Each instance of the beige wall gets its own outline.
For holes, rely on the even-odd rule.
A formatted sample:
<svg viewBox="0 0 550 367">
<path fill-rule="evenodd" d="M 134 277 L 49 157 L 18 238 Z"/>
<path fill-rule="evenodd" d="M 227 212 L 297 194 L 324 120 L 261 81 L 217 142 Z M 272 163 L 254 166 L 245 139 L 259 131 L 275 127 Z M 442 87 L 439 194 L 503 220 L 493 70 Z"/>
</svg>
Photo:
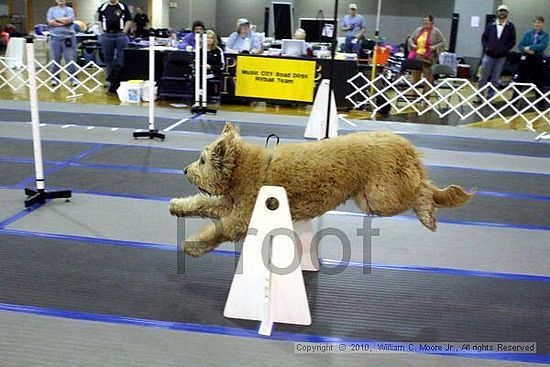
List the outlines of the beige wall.
<svg viewBox="0 0 550 367">
<path fill-rule="evenodd" d="M 542 15 L 545 19 L 545 29 L 548 33 L 550 29 L 550 0 L 504 0 L 503 4 L 507 5 L 510 9 L 510 19 L 514 24 L 516 28 L 518 36 L 518 44 L 520 39 L 520 38 L 527 30 L 532 29 L 532 18 L 537 15 Z"/>
<path fill-rule="evenodd" d="M 171 28 L 176 29 L 184 29 L 191 28 L 192 24 L 195 20 L 202 20 L 207 28 L 216 28 L 217 11 L 216 10 L 217 0 L 170 0 L 171 3 L 176 3 L 178 7 L 170 9 L 169 23 Z"/>
<path fill-rule="evenodd" d="M 168 0 L 153 0 L 153 8 L 150 13 L 152 13 L 151 22 L 151 28 L 165 28 L 169 27 L 169 18 L 170 14 L 169 10 L 169 4 Z"/>
<path fill-rule="evenodd" d="M 494 12 L 496 1 L 490 0 L 461 0 L 455 2 L 455 12 L 460 14 L 456 51 L 457 55 L 475 58 L 480 58 L 482 52 L 481 41 L 481 37 L 484 30 L 486 15 Z M 478 27 L 472 27 L 471 24 L 472 17 L 479 17 L 480 22 Z"/>
</svg>

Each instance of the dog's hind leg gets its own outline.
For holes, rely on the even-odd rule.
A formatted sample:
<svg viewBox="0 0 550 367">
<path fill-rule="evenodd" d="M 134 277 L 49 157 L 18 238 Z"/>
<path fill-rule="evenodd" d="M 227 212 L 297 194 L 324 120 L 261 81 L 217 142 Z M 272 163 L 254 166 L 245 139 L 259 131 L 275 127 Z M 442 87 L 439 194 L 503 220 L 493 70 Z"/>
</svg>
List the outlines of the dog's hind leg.
<svg viewBox="0 0 550 367">
<path fill-rule="evenodd" d="M 455 185 L 450 185 L 443 189 L 439 189 L 436 185 L 429 181 L 425 181 L 418 189 L 417 196 L 414 207 L 415 212 L 424 226 L 433 231 L 437 228 L 435 212 L 438 207 L 454 208 L 466 204 L 473 196 L 475 192 L 466 192 L 462 187 Z"/>
<path fill-rule="evenodd" d="M 374 212 L 372 208 L 370 207 L 369 202 L 367 197 L 363 192 L 359 193 L 354 196 L 354 200 L 357 206 L 364 212 L 368 214 L 379 215 L 381 214 L 379 214 Z"/>
<path fill-rule="evenodd" d="M 436 208 L 434 200 L 434 189 L 430 184 L 426 183 L 421 186 L 418 191 L 418 195 L 413 209 L 421 222 L 424 226 L 434 232 L 437 228 L 436 216 L 435 214 Z"/>
<path fill-rule="evenodd" d="M 405 199 L 399 195 L 399 189 L 390 186 L 390 189 L 385 191 L 377 190 L 379 191 L 366 189 L 355 194 L 353 197 L 356 204 L 361 210 L 368 214 L 379 216 L 392 216 L 400 213 L 410 208 L 410 199 Z"/>
</svg>

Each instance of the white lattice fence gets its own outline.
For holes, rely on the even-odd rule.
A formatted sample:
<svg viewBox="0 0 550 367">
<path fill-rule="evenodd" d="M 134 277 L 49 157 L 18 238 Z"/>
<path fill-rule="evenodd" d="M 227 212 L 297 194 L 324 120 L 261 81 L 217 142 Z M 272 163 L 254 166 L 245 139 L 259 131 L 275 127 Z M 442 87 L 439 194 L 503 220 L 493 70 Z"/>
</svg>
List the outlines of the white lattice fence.
<svg viewBox="0 0 550 367">
<path fill-rule="evenodd" d="M 99 80 L 99 76 L 103 73 L 103 69 L 91 61 L 82 67 L 73 61 L 65 65 L 61 65 L 55 61 L 51 61 L 44 65 L 35 59 L 37 89 L 45 88 L 52 92 L 56 91 L 63 88 L 74 94 L 78 91 L 92 92 L 104 84 Z M 12 59 L 5 58 L 0 58 L 0 89 L 9 88 L 13 91 L 16 92 L 29 86 L 29 78 L 26 65 L 19 64 L 15 67 Z M 58 70 L 55 74 L 51 72 L 51 67 L 55 64 L 58 66 Z M 71 65 L 75 70 L 74 74 L 70 74 Z M 72 79 L 76 79 L 77 83 L 73 85 Z M 55 79 L 58 83 L 52 84 Z"/>
<path fill-rule="evenodd" d="M 522 119 L 528 129 L 535 131 L 533 123 L 542 119 L 550 125 L 550 92 L 542 93 L 533 84 L 513 83 L 502 89 L 497 89 L 490 83 L 479 89 L 467 79 L 447 78 L 436 84 L 432 84 L 425 79 L 413 84 L 406 76 L 402 76 L 395 80 L 390 80 L 381 74 L 371 81 L 362 72 L 347 80 L 356 90 L 345 97 L 357 108 L 371 105 L 375 112 L 390 104 L 399 113 L 412 108 L 419 116 L 433 110 L 441 119 L 450 114 L 456 114 L 463 120 L 475 114 L 484 121 L 500 117 L 506 124 L 518 118 Z M 495 92 L 493 97 L 486 99 L 483 94 L 490 88 Z M 480 104 L 474 103 L 478 98 L 482 100 Z M 542 105 L 546 106 L 544 110 L 538 108 Z M 427 85 L 425 91 L 423 85 Z"/>
</svg>

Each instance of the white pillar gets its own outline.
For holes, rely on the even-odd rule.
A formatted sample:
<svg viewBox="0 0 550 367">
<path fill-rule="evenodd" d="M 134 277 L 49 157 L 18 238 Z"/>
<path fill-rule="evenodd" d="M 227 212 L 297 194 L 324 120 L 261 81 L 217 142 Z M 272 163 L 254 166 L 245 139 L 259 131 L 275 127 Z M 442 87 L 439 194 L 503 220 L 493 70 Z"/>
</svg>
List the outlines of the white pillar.
<svg viewBox="0 0 550 367">
<path fill-rule="evenodd" d="M 169 28 L 169 12 L 170 14 L 169 1 L 167 0 L 152 0 L 152 17 L 151 28 Z"/>
</svg>

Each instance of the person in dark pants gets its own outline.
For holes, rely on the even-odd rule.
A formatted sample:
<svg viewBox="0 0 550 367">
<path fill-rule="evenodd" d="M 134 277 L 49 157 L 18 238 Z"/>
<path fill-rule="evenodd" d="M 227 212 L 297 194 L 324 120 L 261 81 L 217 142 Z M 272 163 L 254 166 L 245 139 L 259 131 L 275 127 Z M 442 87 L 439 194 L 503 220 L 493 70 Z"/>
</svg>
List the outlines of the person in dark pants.
<svg viewBox="0 0 550 367">
<path fill-rule="evenodd" d="M 71 83 L 74 88 L 78 85 L 77 79 L 75 78 L 76 66 L 72 62 L 76 61 L 76 53 L 77 43 L 75 31 L 73 27 L 74 15 L 74 10 L 66 5 L 66 0 L 55 0 L 56 6 L 50 7 L 47 13 L 47 20 L 50 27 L 49 41 L 50 55 L 50 60 L 55 61 L 50 68 L 52 75 L 52 86 L 57 86 L 60 82 L 60 78 L 59 65 L 63 56 L 67 67 L 67 71 L 71 77 Z"/>
<path fill-rule="evenodd" d="M 544 61 L 544 50 L 548 47 L 549 39 L 549 34 L 542 30 L 544 23 L 544 18 L 541 16 L 536 16 L 533 20 L 533 29 L 525 33 L 518 47 L 522 55 L 519 68 L 518 82 L 523 83 L 531 83 L 535 84 L 540 92 L 542 92 L 544 87 L 545 66 Z M 545 103 L 541 103 L 537 106 L 541 107 Z M 538 92 L 536 96 L 540 96 Z"/>
<path fill-rule="evenodd" d="M 145 38 L 148 36 L 148 31 L 147 27 L 150 21 L 147 15 L 141 7 L 137 7 L 136 9 L 136 13 L 133 20 L 135 24 L 136 28 L 136 37 L 140 37 Z"/>
<path fill-rule="evenodd" d="M 498 84 L 506 59 L 508 52 L 512 49 L 516 42 L 516 31 L 512 22 L 508 21 L 508 17 L 509 11 L 507 5 L 500 5 L 497 9 L 497 20 L 487 26 L 482 36 L 482 42 L 484 54 L 482 61 L 482 67 L 481 76 L 478 84 L 480 89 L 489 81 L 496 87 Z M 487 98 L 491 98 L 494 94 L 494 90 L 488 89 Z M 482 99 L 478 98 L 475 102 L 480 103 Z"/>
<path fill-rule="evenodd" d="M 101 35 L 101 45 L 105 63 L 107 80 L 114 79 L 113 70 L 122 68 L 124 57 L 124 49 L 128 43 L 127 35 L 132 24 L 132 17 L 127 5 L 119 0 L 110 0 L 102 4 L 98 9 L 98 19 L 103 33 Z"/>
</svg>

